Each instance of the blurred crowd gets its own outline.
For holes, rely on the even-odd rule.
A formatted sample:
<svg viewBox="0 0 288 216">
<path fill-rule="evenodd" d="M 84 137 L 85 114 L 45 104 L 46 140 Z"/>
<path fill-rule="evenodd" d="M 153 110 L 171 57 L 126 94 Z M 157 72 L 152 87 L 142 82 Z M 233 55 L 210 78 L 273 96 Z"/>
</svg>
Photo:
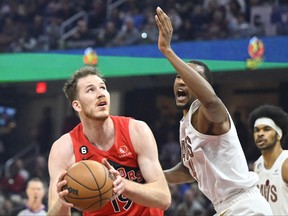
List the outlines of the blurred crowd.
<svg viewBox="0 0 288 216">
<path fill-rule="evenodd" d="M 40 179 L 43 183 L 45 188 L 45 196 L 42 204 L 47 204 L 47 190 L 49 182 L 49 176 L 48 171 L 47 158 L 40 154 L 35 157 L 31 163 L 27 164 L 27 158 L 24 159 L 20 158 L 15 161 L 9 168 L 9 170 L 5 170 L 1 173 L 0 184 L 0 216 L 16 216 L 20 210 L 26 204 L 27 200 L 26 190 L 27 182 L 31 179 L 36 178 Z"/>
<path fill-rule="evenodd" d="M 61 49 L 84 48 L 89 46 L 100 47 L 123 46 L 157 42 L 158 34 L 154 20 L 155 9 L 158 5 L 163 8 L 171 18 L 174 28 L 174 41 L 208 40 L 234 38 L 243 38 L 257 36 L 288 34 L 287 1 L 283 0 L 183 0 L 176 1 L 170 0 L 144 0 L 140 1 L 134 0 L 104 0 L 55 0 L 51 1 L 45 0 L 30 0 L 8 1 L 3 0 L 0 4 L 0 52 L 31 52 Z M 251 11 L 256 7 L 271 8 L 267 24 L 267 9 L 256 14 Z M 273 25 L 275 30 L 269 33 L 269 24 Z M 263 16 L 266 12 L 265 21 Z"/>
<path fill-rule="evenodd" d="M 89 46 L 100 47 L 109 47 L 156 43 L 158 38 L 158 31 L 154 21 L 155 8 L 161 6 L 171 18 L 174 28 L 174 41 L 188 41 L 236 38 L 245 38 L 255 36 L 288 35 L 288 8 L 284 0 L 180 0 L 176 1 L 170 0 L 129 0 L 123 1 L 111 0 L 53 0 L 25 0 L 13 1 L 3 0 L 0 4 L 0 52 L 32 52 L 62 49 L 85 48 Z M 0 215 L 15 215 L 19 206 L 23 206 L 27 198 L 25 194 L 25 187 L 28 180 L 33 177 L 40 178 L 48 189 L 49 179 L 47 161 L 47 155 L 51 142 L 47 139 L 50 135 L 38 133 L 37 141 L 41 145 L 40 154 L 27 164 L 25 159 L 17 159 L 9 168 L 8 173 L 0 172 Z M 173 200 L 170 208 L 165 212 L 166 216 L 188 215 L 203 216 L 213 215 L 214 211 L 211 204 L 198 189 L 197 183 L 178 185 L 170 185 Z M 164 114 L 162 119 L 155 127 L 155 132 L 159 147 L 159 159 L 164 169 L 174 166 L 180 159 L 180 151 L 177 132 L 178 124 L 176 116 L 171 125 Z M 261 13 L 250 13 L 253 7 L 271 7 L 272 11 L 269 22 L 275 26 L 275 32 L 268 32 Z M 49 120 L 50 110 L 46 108 L 43 112 L 44 132 L 49 131 L 47 127 Z M 67 22 L 75 14 L 79 14 L 80 18 Z M 1 138 L 6 135 L 5 131 L 1 129 Z M 47 205 L 47 192 L 43 203 Z M 50 144 L 41 144 L 43 140 Z M 39 131 L 43 127 L 39 124 Z M 242 139 L 247 136 L 241 135 Z M 247 140 L 241 142 L 247 143 Z"/>
</svg>

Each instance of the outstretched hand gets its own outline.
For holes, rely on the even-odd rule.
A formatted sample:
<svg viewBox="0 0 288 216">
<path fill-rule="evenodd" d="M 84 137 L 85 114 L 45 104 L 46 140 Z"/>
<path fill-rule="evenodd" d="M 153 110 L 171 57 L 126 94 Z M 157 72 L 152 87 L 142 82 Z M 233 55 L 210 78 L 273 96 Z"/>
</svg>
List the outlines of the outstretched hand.
<svg viewBox="0 0 288 216">
<path fill-rule="evenodd" d="M 158 46 L 159 50 L 162 52 L 163 52 L 168 49 L 170 49 L 171 39 L 172 39 L 173 29 L 172 24 L 170 19 L 164 11 L 159 7 L 157 7 L 156 10 L 155 20 L 159 31 Z"/>
<path fill-rule="evenodd" d="M 108 170 L 110 174 L 114 177 L 113 186 L 113 197 L 116 197 L 120 195 L 124 192 L 125 189 L 124 184 L 125 179 L 121 177 L 120 173 L 112 166 L 110 164 L 107 160 L 107 159 L 104 158 L 102 161 L 102 163 Z"/>
</svg>

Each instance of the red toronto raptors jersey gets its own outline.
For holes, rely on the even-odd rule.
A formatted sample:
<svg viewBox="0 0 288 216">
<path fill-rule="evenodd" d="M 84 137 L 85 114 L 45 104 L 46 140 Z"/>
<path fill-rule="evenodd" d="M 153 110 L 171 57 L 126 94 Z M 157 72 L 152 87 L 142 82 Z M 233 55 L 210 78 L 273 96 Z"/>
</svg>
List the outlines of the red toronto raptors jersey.
<svg viewBox="0 0 288 216">
<path fill-rule="evenodd" d="M 130 118 L 117 116 L 110 116 L 114 123 L 115 135 L 115 144 L 107 151 L 100 150 L 88 141 L 88 140 L 83 133 L 82 123 L 78 124 L 70 133 L 73 142 L 74 152 L 76 162 L 83 160 L 94 160 L 101 163 L 102 159 L 106 158 L 113 167 L 118 170 L 122 177 L 140 183 L 145 183 L 138 165 L 137 156 L 135 152 L 130 138 L 129 129 L 129 124 Z M 141 215 L 145 216 L 154 215 L 152 216 L 164 215 L 163 210 L 155 208 L 150 208 L 139 205 L 133 202 L 122 195 L 120 195 L 112 201 L 96 212 L 83 212 L 83 216 L 95 216 L 102 215 L 100 216 L 121 215 L 135 215 L 139 216 Z"/>
</svg>

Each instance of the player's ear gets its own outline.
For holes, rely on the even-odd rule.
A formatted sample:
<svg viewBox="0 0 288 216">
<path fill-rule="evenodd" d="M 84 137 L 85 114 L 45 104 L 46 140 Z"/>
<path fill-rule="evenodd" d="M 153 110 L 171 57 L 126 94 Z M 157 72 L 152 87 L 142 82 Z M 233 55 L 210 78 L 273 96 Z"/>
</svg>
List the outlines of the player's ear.
<svg viewBox="0 0 288 216">
<path fill-rule="evenodd" d="M 279 134 L 277 133 L 276 132 L 277 138 L 277 140 L 281 141 L 281 138 Z"/>
<path fill-rule="evenodd" d="M 72 106 L 75 111 L 79 112 L 81 110 L 81 106 L 78 100 L 75 100 L 72 102 Z"/>
</svg>

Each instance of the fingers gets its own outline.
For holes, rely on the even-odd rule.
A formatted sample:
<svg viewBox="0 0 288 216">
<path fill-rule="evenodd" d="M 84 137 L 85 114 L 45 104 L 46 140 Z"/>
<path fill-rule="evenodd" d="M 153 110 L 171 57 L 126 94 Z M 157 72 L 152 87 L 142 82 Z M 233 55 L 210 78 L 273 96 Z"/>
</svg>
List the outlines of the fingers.
<svg viewBox="0 0 288 216">
<path fill-rule="evenodd" d="M 164 13 L 162 9 L 158 6 L 156 9 L 157 16 L 158 14 L 159 16 L 163 13 Z"/>
<path fill-rule="evenodd" d="M 124 183 L 125 179 L 121 177 L 120 173 L 112 166 L 110 164 L 107 160 L 107 159 L 103 158 L 102 161 L 103 165 L 108 169 L 110 174 L 112 175 L 114 179 L 113 184 L 113 199 L 118 196 L 124 192 Z"/>
<path fill-rule="evenodd" d="M 160 23 L 164 25 L 168 25 L 166 26 L 169 27 L 171 26 L 172 27 L 171 21 L 167 14 L 159 7 L 156 8 L 156 13 L 155 17 L 156 23 L 157 23 L 161 24 Z"/>
<path fill-rule="evenodd" d="M 108 170 L 113 169 L 114 169 L 107 160 L 108 159 L 104 158 L 102 159 L 102 163 Z"/>
<path fill-rule="evenodd" d="M 113 194 L 114 192 L 115 196 L 119 196 L 120 195 L 124 192 L 125 186 L 124 188 L 124 183 L 125 179 L 123 178 L 119 175 L 118 175 L 113 183 Z"/>
<path fill-rule="evenodd" d="M 73 207 L 74 205 L 71 203 L 66 202 L 65 198 L 63 197 L 69 194 L 69 192 L 66 185 L 67 185 L 67 180 L 64 179 L 64 178 L 67 173 L 66 169 L 65 171 L 64 171 L 60 174 L 58 178 L 57 189 L 58 194 L 61 201 L 65 206 L 69 207 Z"/>
<path fill-rule="evenodd" d="M 67 182 L 64 178 L 67 173 L 66 169 L 65 171 L 64 171 L 59 175 L 58 180 L 57 187 L 57 191 L 58 193 L 61 192 L 62 188 L 67 184 Z"/>
<path fill-rule="evenodd" d="M 159 6 L 158 8 L 157 6 L 156 11 L 156 15 L 154 16 L 158 29 L 160 30 L 162 26 L 162 24 L 160 20 L 161 12 L 162 11 Z"/>
</svg>

